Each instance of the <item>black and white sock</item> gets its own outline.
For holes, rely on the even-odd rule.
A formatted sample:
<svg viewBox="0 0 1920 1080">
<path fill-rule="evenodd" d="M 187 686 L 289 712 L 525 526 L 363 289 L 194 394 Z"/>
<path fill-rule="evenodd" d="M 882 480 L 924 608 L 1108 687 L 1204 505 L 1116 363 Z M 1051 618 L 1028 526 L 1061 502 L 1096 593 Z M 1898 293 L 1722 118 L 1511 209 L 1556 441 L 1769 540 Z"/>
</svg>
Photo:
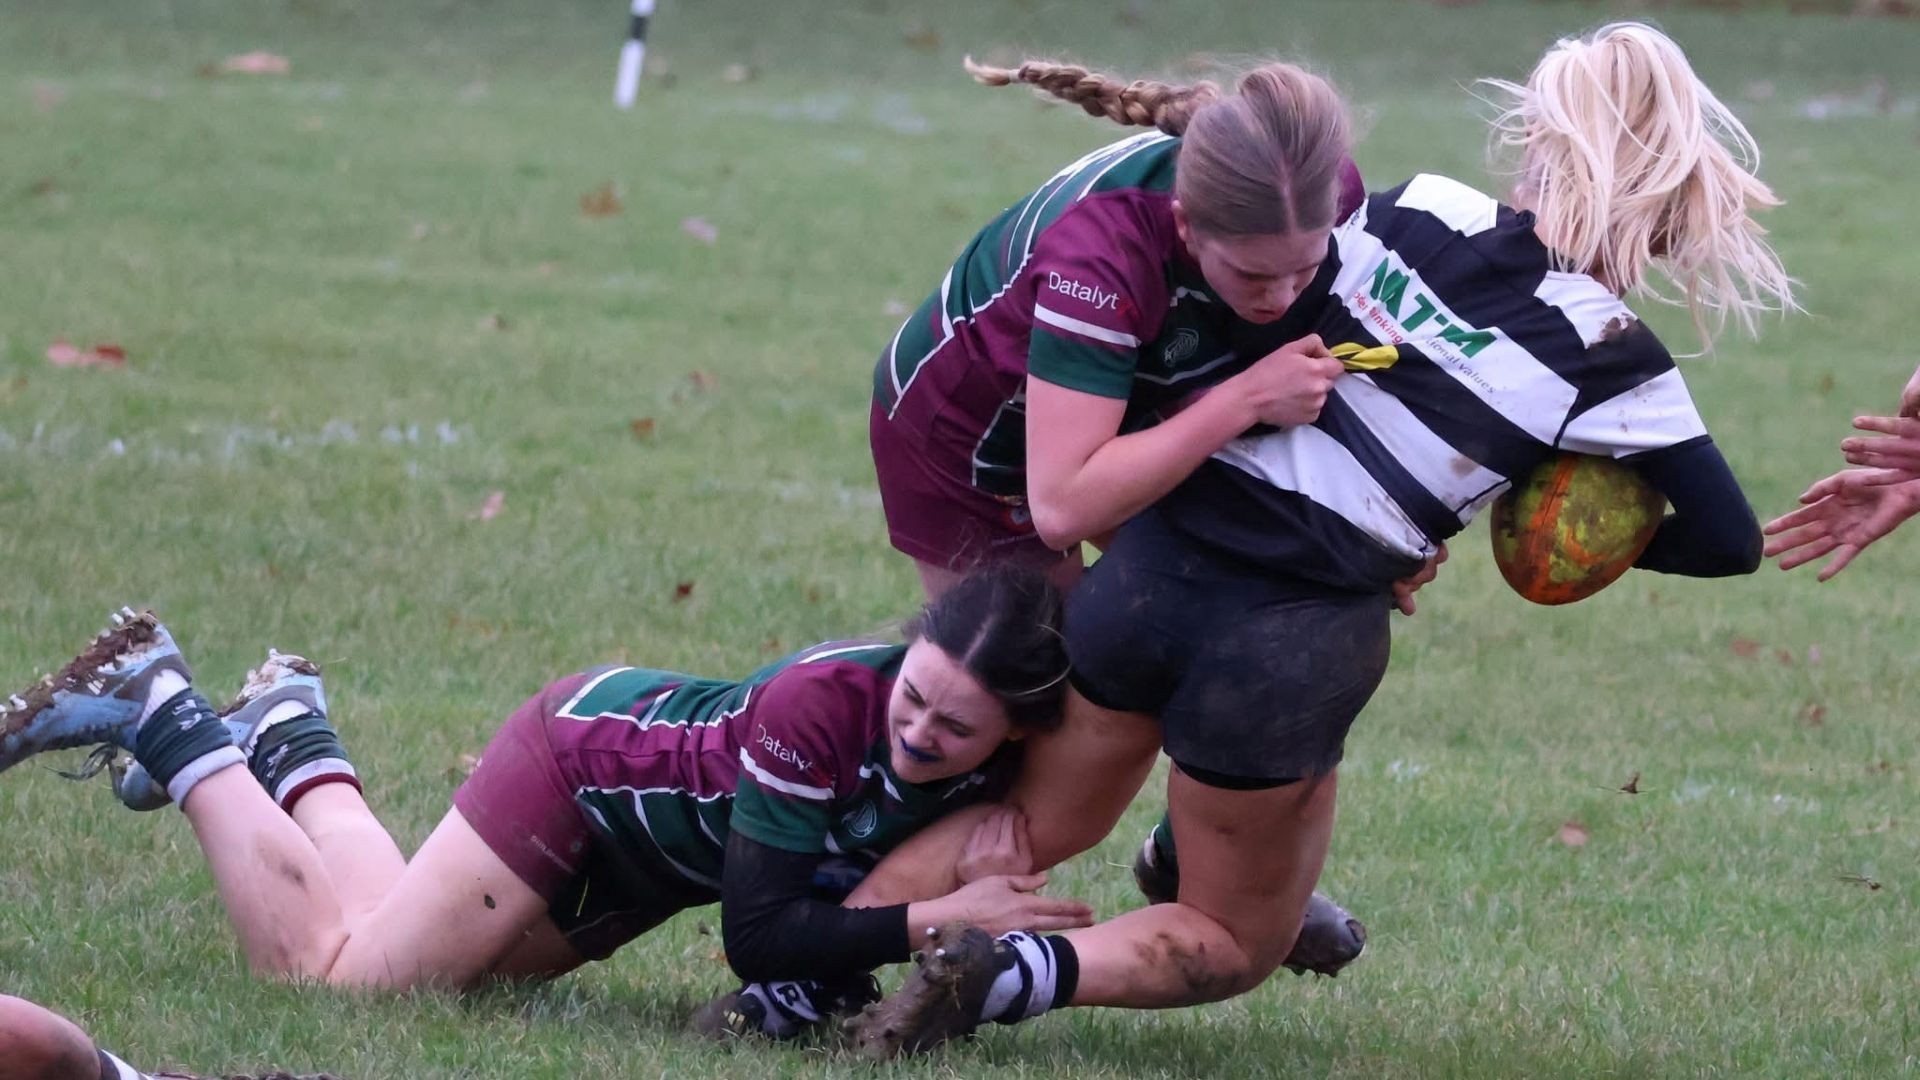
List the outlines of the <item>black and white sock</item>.
<svg viewBox="0 0 1920 1080">
<path fill-rule="evenodd" d="M 96 1049 L 100 1070 L 100 1080 L 155 1080 L 150 1075 L 141 1072 L 108 1051 Z"/>
<path fill-rule="evenodd" d="M 1051 1009 L 1070 1003 L 1077 988 L 1078 970 L 1077 955 L 1068 939 L 1060 936 L 1036 936 L 1020 930 L 999 936 L 998 942 L 1012 950 L 1014 963 L 999 974 L 991 988 L 982 1009 L 981 1019 L 1008 1024 L 1035 1017 Z"/>
<path fill-rule="evenodd" d="M 165 787 L 176 806 L 183 806 L 188 792 L 203 779 L 231 765 L 243 763 L 246 756 L 232 744 L 229 733 L 207 701 L 189 686 L 174 693 L 147 714 L 135 737 L 134 755 L 156 782 Z"/>
</svg>

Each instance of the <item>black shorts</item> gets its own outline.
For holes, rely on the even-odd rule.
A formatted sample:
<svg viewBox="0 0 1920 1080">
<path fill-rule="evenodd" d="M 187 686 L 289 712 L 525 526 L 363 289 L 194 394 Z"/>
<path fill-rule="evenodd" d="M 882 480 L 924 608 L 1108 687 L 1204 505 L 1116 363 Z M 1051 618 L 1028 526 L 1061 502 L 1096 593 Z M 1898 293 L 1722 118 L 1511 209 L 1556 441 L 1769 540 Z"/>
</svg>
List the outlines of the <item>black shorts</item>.
<svg viewBox="0 0 1920 1080">
<path fill-rule="evenodd" d="M 1166 750 L 1174 762 L 1190 772 L 1250 780 L 1281 780 L 1325 775 L 1341 761 L 1346 733 L 1384 675 L 1390 648 L 1390 594 L 1339 591 L 1317 583 L 1278 576 L 1220 554 L 1170 529 L 1150 510 L 1125 525 L 1069 599 L 1065 632 L 1077 690 L 1100 707 L 1159 716 Z"/>
</svg>

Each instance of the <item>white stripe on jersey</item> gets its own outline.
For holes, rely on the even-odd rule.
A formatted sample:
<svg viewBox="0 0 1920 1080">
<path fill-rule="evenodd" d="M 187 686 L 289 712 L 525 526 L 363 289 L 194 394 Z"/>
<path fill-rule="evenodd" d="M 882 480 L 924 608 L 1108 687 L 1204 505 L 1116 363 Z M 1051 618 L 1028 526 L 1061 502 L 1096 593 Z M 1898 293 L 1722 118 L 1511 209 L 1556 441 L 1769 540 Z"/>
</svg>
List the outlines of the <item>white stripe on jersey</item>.
<svg viewBox="0 0 1920 1080">
<path fill-rule="evenodd" d="M 1422 173 L 1410 180 L 1395 205 L 1431 212 L 1456 231 L 1468 237 L 1484 231 L 1496 225 L 1499 205 L 1493 198 L 1458 181 L 1444 176 Z"/>
<path fill-rule="evenodd" d="M 1577 398 L 1578 390 L 1496 328 L 1487 328 L 1494 341 L 1469 358 L 1458 346 L 1441 338 L 1442 329 L 1470 326 L 1439 301 L 1418 272 L 1411 269 L 1377 237 L 1365 230 L 1367 216 L 1363 209 L 1336 232 L 1342 266 L 1331 288 L 1350 313 L 1384 344 L 1414 344 L 1432 362 L 1516 426 L 1546 444 L 1552 445 Z M 1397 310 L 1369 295 L 1374 273 L 1384 259 L 1393 274 L 1405 275 L 1406 281 Z M 1411 333 L 1404 330 L 1400 319 L 1428 303 L 1435 311 Z"/>
<path fill-rule="evenodd" d="M 1339 441 L 1316 427 L 1300 426 L 1265 435 L 1238 438 L 1213 456 L 1280 489 L 1296 492 L 1330 510 L 1400 554 L 1424 559 L 1436 550 L 1401 507 Z"/>
<path fill-rule="evenodd" d="M 1543 302 L 1555 307 L 1574 327 L 1585 345 L 1592 346 L 1604 336 L 1610 326 L 1617 328 L 1636 322 L 1638 318 L 1624 302 L 1588 275 L 1549 271 L 1533 294 Z"/>
<path fill-rule="evenodd" d="M 1569 422 L 1559 444 L 1563 449 L 1581 453 L 1618 457 L 1673 445 L 1708 434 L 1677 367 L 1578 415 Z"/>
<path fill-rule="evenodd" d="M 1036 302 L 1034 312 L 1036 321 L 1085 337 L 1109 344 L 1131 348 L 1138 348 L 1141 340 L 1136 336 L 1102 327 L 1054 311 Z"/>
<path fill-rule="evenodd" d="M 1332 391 L 1346 403 L 1391 456 L 1425 488 L 1458 514 L 1464 526 L 1486 500 L 1505 488 L 1506 479 L 1456 450 L 1416 418 L 1399 399 L 1380 389 L 1367 375 L 1357 373 L 1336 380 Z"/>
<path fill-rule="evenodd" d="M 755 762 L 744 747 L 740 751 L 740 760 L 742 765 L 755 780 L 763 785 L 786 794 L 801 798 L 823 801 L 831 800 L 833 793 L 830 788 L 800 784 L 774 776 Z"/>
</svg>

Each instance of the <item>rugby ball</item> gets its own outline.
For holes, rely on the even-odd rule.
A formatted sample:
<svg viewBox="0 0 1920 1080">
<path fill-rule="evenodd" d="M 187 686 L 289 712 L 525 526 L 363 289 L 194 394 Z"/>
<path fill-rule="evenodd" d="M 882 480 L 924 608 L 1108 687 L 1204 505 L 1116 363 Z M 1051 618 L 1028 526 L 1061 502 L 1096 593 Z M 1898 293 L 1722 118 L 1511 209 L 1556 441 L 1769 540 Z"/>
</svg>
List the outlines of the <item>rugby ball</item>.
<svg viewBox="0 0 1920 1080">
<path fill-rule="evenodd" d="M 1548 606 L 1571 603 L 1593 595 L 1623 575 L 1649 544 L 1663 517 L 1666 500 L 1634 470 L 1609 458 L 1561 452 L 1545 460 L 1495 500 L 1489 522 L 1494 559 L 1507 583 L 1525 599 Z"/>
</svg>

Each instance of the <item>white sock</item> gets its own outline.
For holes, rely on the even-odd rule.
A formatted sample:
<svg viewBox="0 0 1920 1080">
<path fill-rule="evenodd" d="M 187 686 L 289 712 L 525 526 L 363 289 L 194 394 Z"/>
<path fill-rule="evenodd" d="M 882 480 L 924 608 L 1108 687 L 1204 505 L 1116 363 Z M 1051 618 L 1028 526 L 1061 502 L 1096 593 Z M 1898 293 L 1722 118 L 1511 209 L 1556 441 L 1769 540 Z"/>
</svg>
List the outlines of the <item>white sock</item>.
<svg viewBox="0 0 1920 1080">
<path fill-rule="evenodd" d="M 244 768 L 246 761 L 244 753 L 237 747 L 228 745 L 195 758 L 182 768 L 167 784 L 167 792 L 176 807 L 184 808 L 187 795 L 199 782 L 231 766 L 238 765 Z"/>
<path fill-rule="evenodd" d="M 265 732 L 276 724 L 309 715 L 314 711 L 298 700 L 287 700 L 270 708 L 260 723 L 249 733 L 243 749 L 250 755 Z"/>
<path fill-rule="evenodd" d="M 150 691 L 142 710 L 140 719 L 142 723 L 164 703 L 191 686 L 186 678 L 176 671 L 167 670 L 157 673 L 150 685 Z"/>
</svg>

